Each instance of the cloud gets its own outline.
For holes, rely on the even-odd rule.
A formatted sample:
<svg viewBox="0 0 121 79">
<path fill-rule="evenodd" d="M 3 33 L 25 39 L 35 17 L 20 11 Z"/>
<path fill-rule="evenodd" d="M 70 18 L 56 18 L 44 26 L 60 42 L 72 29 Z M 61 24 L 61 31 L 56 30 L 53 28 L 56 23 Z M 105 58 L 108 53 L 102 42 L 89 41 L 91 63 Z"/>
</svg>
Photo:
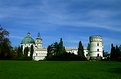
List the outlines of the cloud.
<svg viewBox="0 0 121 79">
<path fill-rule="evenodd" d="M 49 25 L 51 24 L 53 28 L 57 27 L 61 25 L 66 26 L 83 27 L 90 27 L 103 28 L 109 30 L 121 32 L 119 29 L 121 25 L 121 23 L 118 22 L 118 25 L 117 24 L 113 19 L 113 17 L 118 16 L 116 15 L 121 16 L 121 11 L 118 11 L 120 10 L 114 12 L 114 11 L 109 9 L 104 10 L 104 8 L 101 9 L 103 10 L 92 8 L 90 10 L 86 10 L 80 9 L 83 7 L 81 6 L 77 6 L 78 8 L 75 7 L 74 9 L 69 8 L 74 6 L 75 5 L 82 4 L 81 1 L 82 2 L 87 3 L 91 3 L 93 2 L 87 1 L 82 1 L 84 0 L 78 1 L 80 0 L 72 1 L 66 1 L 68 2 L 56 0 L 51 2 L 47 0 L 45 1 L 39 1 L 40 4 L 39 4 L 36 2 L 35 2 L 32 4 L 33 1 L 24 2 L 23 0 L 19 3 L 18 1 L 16 5 L 13 4 L 15 3 L 11 3 L 14 5 L 10 5 L 3 7 L 0 8 L 0 18 L 1 22 L 4 18 L 4 20 L 12 21 L 11 20 L 15 22 L 13 23 L 19 24 L 24 26 L 22 27 L 26 27 L 31 28 L 33 27 L 28 27 L 30 26 L 28 25 L 45 28 L 47 27 L 51 27 Z M 109 4 L 107 3 L 103 3 L 106 1 L 101 1 L 102 3 L 100 4 Z M 96 6 L 97 3 L 93 3 L 95 6 L 96 8 L 97 4 Z M 40 25 L 42 24 L 46 25 L 43 27 Z M 109 3 L 115 2 L 116 1 L 111 0 L 113 1 Z M 11 4 L 9 1 L 8 0 L 8 4 Z M 24 7 L 23 7 L 26 3 L 27 5 Z M 70 12 L 71 9 L 73 12 Z M 121 18 L 117 18 L 120 20 Z M 87 4 L 83 4 L 84 5 L 86 5 Z M 114 8 L 116 6 L 115 4 Z M 91 6 L 90 4 L 88 5 Z M 58 26 L 53 26 L 56 25 Z M 28 26 L 26 26 L 27 24 Z M 74 1 L 74 4 L 73 3 Z M 80 3 L 77 3 L 78 2 Z M 36 4 L 38 5 L 35 5 Z M 115 28 L 116 27 L 118 28 Z"/>
</svg>

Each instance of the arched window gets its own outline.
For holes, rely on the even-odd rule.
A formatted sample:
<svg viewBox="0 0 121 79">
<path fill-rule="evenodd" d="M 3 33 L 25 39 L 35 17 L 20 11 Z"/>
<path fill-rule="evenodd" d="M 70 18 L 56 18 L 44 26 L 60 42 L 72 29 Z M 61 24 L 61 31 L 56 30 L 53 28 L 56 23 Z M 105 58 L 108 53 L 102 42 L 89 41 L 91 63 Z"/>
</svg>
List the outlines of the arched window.
<svg viewBox="0 0 121 79">
<path fill-rule="evenodd" d="M 97 43 L 97 46 L 99 46 L 99 43 Z"/>
<path fill-rule="evenodd" d="M 99 51 L 99 49 L 96 50 Z"/>
<path fill-rule="evenodd" d="M 99 54 L 97 54 L 97 57 L 99 57 Z"/>
</svg>

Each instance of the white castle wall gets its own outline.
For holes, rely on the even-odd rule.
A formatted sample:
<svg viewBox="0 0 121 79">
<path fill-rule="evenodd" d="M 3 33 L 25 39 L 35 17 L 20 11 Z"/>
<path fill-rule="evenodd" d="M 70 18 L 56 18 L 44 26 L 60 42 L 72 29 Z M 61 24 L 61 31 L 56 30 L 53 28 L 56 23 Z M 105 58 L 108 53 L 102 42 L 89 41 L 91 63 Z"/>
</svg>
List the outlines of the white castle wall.
<svg viewBox="0 0 121 79">
<path fill-rule="evenodd" d="M 33 55 L 33 60 L 37 60 L 36 61 L 40 60 L 44 60 L 47 55 L 47 49 L 45 48 L 41 49 L 36 49 Z"/>
</svg>

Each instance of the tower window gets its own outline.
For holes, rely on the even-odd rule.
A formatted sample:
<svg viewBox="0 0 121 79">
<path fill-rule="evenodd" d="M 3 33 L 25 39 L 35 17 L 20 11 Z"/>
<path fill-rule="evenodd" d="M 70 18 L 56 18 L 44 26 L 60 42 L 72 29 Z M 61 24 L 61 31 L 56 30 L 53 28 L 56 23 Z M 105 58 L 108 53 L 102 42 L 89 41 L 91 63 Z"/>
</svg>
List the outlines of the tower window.
<svg viewBox="0 0 121 79">
<path fill-rule="evenodd" d="M 97 54 L 97 57 L 99 57 L 99 54 Z"/>
<path fill-rule="evenodd" d="M 99 43 L 97 43 L 97 46 L 99 46 Z"/>
<path fill-rule="evenodd" d="M 99 51 L 99 49 L 96 50 Z"/>
</svg>

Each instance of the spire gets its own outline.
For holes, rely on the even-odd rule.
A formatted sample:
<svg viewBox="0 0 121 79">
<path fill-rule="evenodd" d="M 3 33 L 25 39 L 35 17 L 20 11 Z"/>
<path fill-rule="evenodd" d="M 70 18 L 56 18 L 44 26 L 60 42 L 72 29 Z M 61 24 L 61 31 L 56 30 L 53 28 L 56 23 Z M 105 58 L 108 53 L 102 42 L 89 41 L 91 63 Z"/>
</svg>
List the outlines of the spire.
<svg viewBox="0 0 121 79">
<path fill-rule="evenodd" d="M 37 36 L 37 40 L 38 38 L 42 40 L 42 39 L 39 32 L 38 32 Z"/>
<path fill-rule="evenodd" d="M 28 32 L 27 35 L 28 36 L 30 37 L 30 32 Z"/>
<path fill-rule="evenodd" d="M 40 37 L 40 32 L 38 32 L 38 37 Z"/>
</svg>

